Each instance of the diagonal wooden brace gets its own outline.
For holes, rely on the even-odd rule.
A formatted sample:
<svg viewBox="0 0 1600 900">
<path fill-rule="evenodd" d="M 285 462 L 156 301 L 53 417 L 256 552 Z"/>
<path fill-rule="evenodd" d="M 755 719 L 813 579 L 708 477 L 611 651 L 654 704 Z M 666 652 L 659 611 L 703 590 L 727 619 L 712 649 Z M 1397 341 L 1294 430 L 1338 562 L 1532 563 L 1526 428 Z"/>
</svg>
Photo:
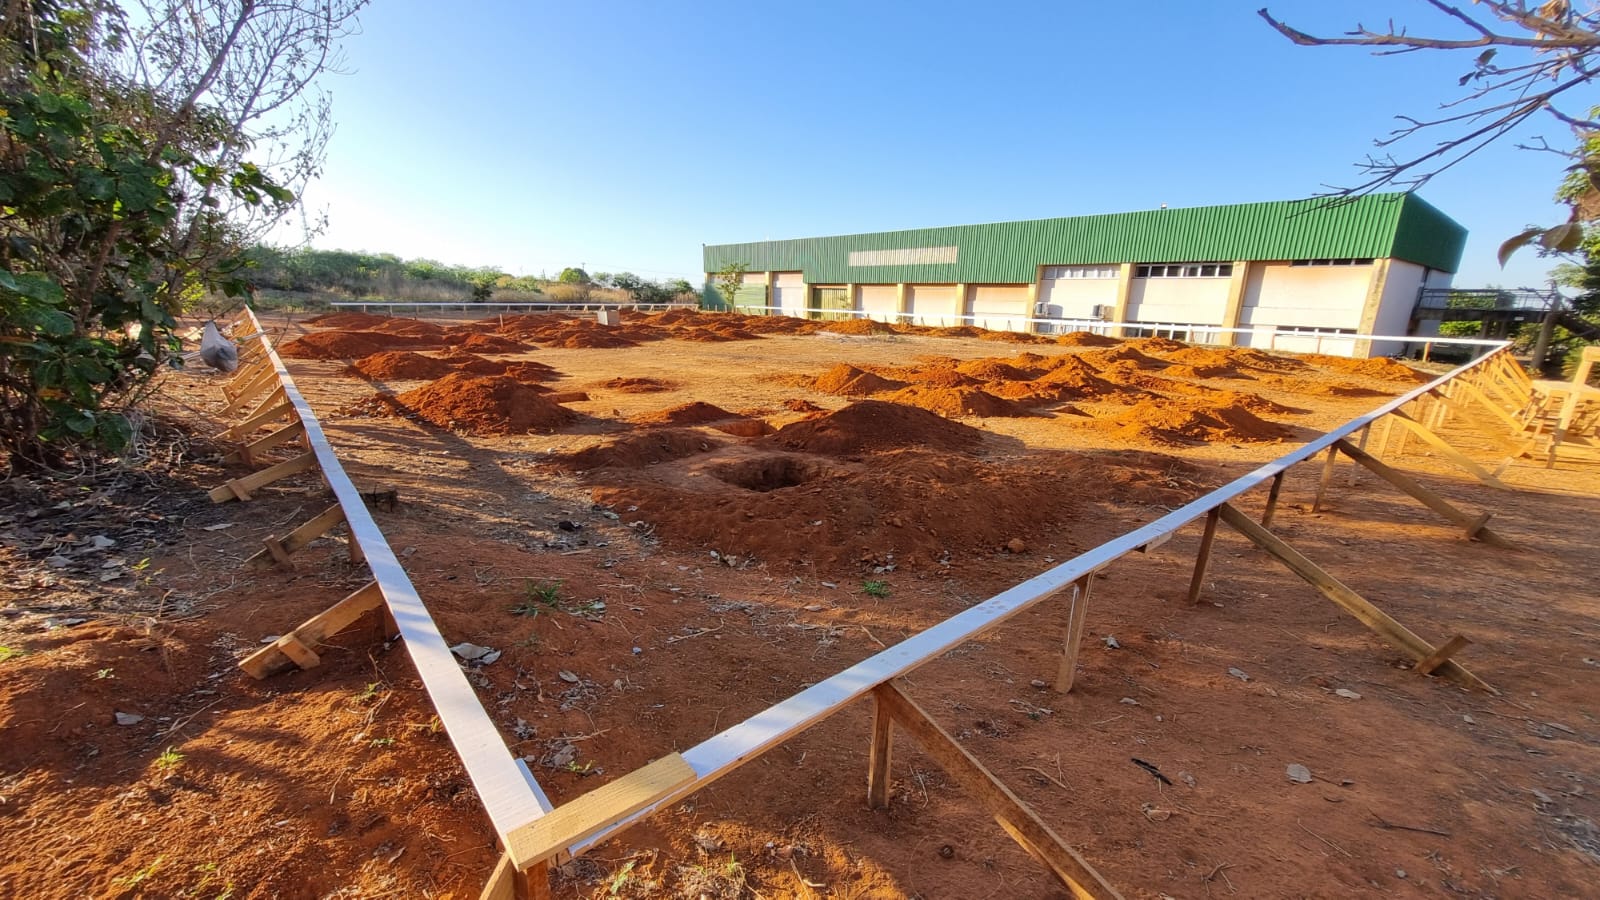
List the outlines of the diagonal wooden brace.
<svg viewBox="0 0 1600 900">
<path fill-rule="evenodd" d="M 249 569 L 264 569 L 275 563 L 292 569 L 289 556 L 301 549 L 328 531 L 345 521 L 346 517 L 341 505 L 335 504 L 281 538 L 268 538 L 263 541 L 266 549 L 259 551 L 244 562 L 241 567 Z"/>
<path fill-rule="evenodd" d="M 1471 474 L 1484 484 L 1503 490 L 1511 489 L 1494 475 L 1450 445 L 1433 431 L 1404 412 L 1397 410 L 1391 414 L 1399 424 L 1442 455 L 1447 459 Z"/>
<path fill-rule="evenodd" d="M 301 438 L 305 432 L 304 424 L 296 420 L 286 426 L 241 447 L 226 456 L 224 460 L 231 463 L 238 462 L 254 466 L 256 455 L 278 445 Z"/>
<path fill-rule="evenodd" d="M 303 454 L 238 479 L 229 481 L 208 493 L 208 497 L 215 503 L 224 503 L 232 500 L 249 501 L 253 492 L 278 480 L 318 467 L 318 461 L 314 451 L 308 451 Z"/>
<path fill-rule="evenodd" d="M 679 753 L 672 753 L 633 772 L 579 797 L 509 832 L 506 836 L 507 853 L 518 869 L 527 869 L 551 858 L 571 845 L 594 835 L 658 801 L 697 778 L 696 773 Z"/>
<path fill-rule="evenodd" d="M 272 368 L 269 357 L 263 355 L 250 362 L 241 366 L 229 381 L 222 389 L 225 398 L 231 402 L 236 399 L 243 390 L 259 378 L 262 373 Z"/>
<path fill-rule="evenodd" d="M 874 698 L 893 719 L 895 725 L 911 734 L 926 754 L 931 757 L 959 784 L 977 798 L 1000 823 L 1003 829 L 1050 869 L 1075 898 L 1122 898 L 1120 892 L 1100 875 L 1086 860 L 1064 841 L 1029 807 L 934 721 L 892 682 L 874 688 Z"/>
<path fill-rule="evenodd" d="M 253 677 L 262 679 L 297 666 L 304 669 L 314 667 L 321 662 L 314 650 L 315 646 L 326 638 L 346 628 L 366 613 L 384 605 L 384 598 L 377 582 L 372 582 L 347 596 L 331 607 L 241 661 L 240 668 Z"/>
<path fill-rule="evenodd" d="M 1457 379 L 1456 383 L 1465 394 L 1490 411 L 1510 428 L 1513 433 L 1521 433 L 1524 429 L 1524 424 L 1502 406 L 1493 400 L 1476 385 L 1465 379 Z"/>
<path fill-rule="evenodd" d="M 1399 471 L 1341 439 L 1335 444 L 1342 452 L 1383 479 L 1411 496 L 1447 520 L 1468 531 L 1468 537 L 1505 549 L 1518 549 L 1515 544 L 1486 527 L 1480 516 L 1474 516 L 1455 507 L 1442 497 Z"/>
<path fill-rule="evenodd" d="M 269 423 L 286 417 L 296 418 L 293 405 L 286 400 L 252 413 L 248 418 L 222 432 L 218 437 L 222 440 L 237 442 L 244 439 Z"/>
<path fill-rule="evenodd" d="M 1286 565 L 1289 569 L 1392 645 L 1421 662 L 1436 654 L 1436 648 L 1327 572 L 1275 535 L 1260 526 L 1231 505 L 1223 504 L 1219 508 L 1222 519 L 1254 543 Z M 1467 686 L 1497 693 L 1492 687 L 1455 662 L 1446 660 L 1437 668 L 1441 674 Z"/>
<path fill-rule="evenodd" d="M 232 398 L 225 408 L 221 411 L 220 416 L 230 416 L 235 415 L 249 403 L 274 386 L 279 384 L 277 373 L 274 369 L 269 368 L 262 371 L 258 374 Z"/>
</svg>

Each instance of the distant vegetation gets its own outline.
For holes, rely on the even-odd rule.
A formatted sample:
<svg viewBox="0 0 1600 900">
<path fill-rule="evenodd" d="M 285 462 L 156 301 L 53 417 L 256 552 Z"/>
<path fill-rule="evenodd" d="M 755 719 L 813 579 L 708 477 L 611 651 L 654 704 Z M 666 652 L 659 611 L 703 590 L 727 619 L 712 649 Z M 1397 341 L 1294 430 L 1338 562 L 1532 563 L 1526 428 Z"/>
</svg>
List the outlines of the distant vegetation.
<svg viewBox="0 0 1600 900">
<path fill-rule="evenodd" d="M 651 281 L 627 272 L 590 274 L 579 268 L 566 268 L 554 278 L 515 276 L 492 267 L 461 267 L 425 259 L 406 260 L 392 254 L 374 254 L 337 250 L 291 249 L 257 246 L 246 253 L 249 262 L 246 276 L 262 301 L 313 305 L 342 300 L 389 300 L 403 302 L 570 302 L 603 301 L 627 303 L 698 302 L 694 287 L 686 280 Z"/>
</svg>

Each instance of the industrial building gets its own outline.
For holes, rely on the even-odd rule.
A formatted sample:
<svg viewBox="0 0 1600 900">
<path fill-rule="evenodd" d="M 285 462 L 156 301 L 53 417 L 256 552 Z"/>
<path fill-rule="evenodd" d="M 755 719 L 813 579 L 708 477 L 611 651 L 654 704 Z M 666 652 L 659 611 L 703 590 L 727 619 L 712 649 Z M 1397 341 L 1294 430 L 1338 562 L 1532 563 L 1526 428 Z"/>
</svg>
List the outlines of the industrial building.
<svg viewBox="0 0 1600 900">
<path fill-rule="evenodd" d="M 1161 335 L 1197 342 L 1363 356 L 1403 353 L 1407 342 L 1362 340 L 1359 335 L 1406 335 L 1422 289 L 1447 288 L 1461 260 L 1466 229 L 1413 193 L 1372 194 L 1337 202 L 1321 199 L 1225 205 L 710 246 L 703 248 L 707 303 L 759 314 L 834 317 L 849 311 L 884 321 L 1050 333 L 1087 328 L 1127 336 Z M 721 297 L 714 275 L 734 263 L 749 267 L 734 298 Z"/>
</svg>

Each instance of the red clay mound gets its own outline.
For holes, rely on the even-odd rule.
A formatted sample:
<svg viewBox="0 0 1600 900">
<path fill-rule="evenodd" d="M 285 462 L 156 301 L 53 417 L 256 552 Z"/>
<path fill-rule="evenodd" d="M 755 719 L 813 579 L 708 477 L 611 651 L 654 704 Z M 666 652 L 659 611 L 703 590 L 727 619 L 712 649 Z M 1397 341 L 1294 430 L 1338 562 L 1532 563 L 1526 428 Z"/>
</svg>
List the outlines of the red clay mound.
<svg viewBox="0 0 1600 900">
<path fill-rule="evenodd" d="M 754 339 L 755 335 L 744 332 L 745 337 L 737 337 L 723 330 L 716 330 L 708 328 L 693 327 L 693 328 L 674 329 L 671 335 L 672 339 L 694 342 L 726 342 L 744 339 Z"/>
<path fill-rule="evenodd" d="M 916 447 L 955 452 L 977 451 L 984 434 L 976 428 L 950 421 L 926 410 L 889 402 L 866 400 L 854 403 L 835 412 L 789 424 L 761 443 L 770 446 L 828 455 L 846 455 L 869 451 Z"/>
<path fill-rule="evenodd" d="M 960 372 L 953 368 L 932 367 L 919 369 L 915 368 L 901 370 L 896 373 L 906 382 L 917 385 L 950 389 L 981 386 L 983 381 Z"/>
<path fill-rule="evenodd" d="M 618 377 L 602 383 L 600 387 L 625 393 L 651 393 L 669 391 L 675 389 L 677 385 L 672 382 L 658 379 L 643 377 Z"/>
<path fill-rule="evenodd" d="M 813 334 L 821 329 L 822 323 L 815 321 L 786 316 L 753 316 L 744 318 L 741 324 L 745 329 L 758 334 L 801 335 Z"/>
<path fill-rule="evenodd" d="M 1003 399 L 976 387 L 942 388 L 916 385 L 901 390 L 886 397 L 888 401 L 919 407 L 949 417 L 969 416 L 986 417 L 1017 417 L 1029 414 L 1017 404 Z"/>
<path fill-rule="evenodd" d="M 1079 354 L 1079 358 L 1102 370 L 1117 363 L 1130 363 L 1141 369 L 1161 369 L 1167 364 L 1163 361 L 1147 355 L 1131 345 L 1124 345 L 1111 349 L 1089 351 Z"/>
<path fill-rule="evenodd" d="M 1008 381 L 1025 381 L 1030 380 L 1040 374 L 1037 370 L 1033 371 L 1026 371 L 996 359 L 975 359 L 956 365 L 956 371 L 983 381 L 991 382 Z"/>
<path fill-rule="evenodd" d="M 890 380 L 847 364 L 839 364 L 815 379 L 812 385 L 816 391 L 843 396 L 862 396 L 883 392 L 898 390 L 906 385 L 902 382 Z"/>
<path fill-rule="evenodd" d="M 856 318 L 847 320 L 829 322 L 823 325 L 820 330 L 825 332 L 854 335 L 895 334 L 900 332 L 894 325 L 865 318 Z"/>
<path fill-rule="evenodd" d="M 783 408 L 791 412 L 806 413 L 820 412 L 823 408 L 808 400 L 797 398 L 790 398 L 782 401 Z"/>
<path fill-rule="evenodd" d="M 1057 358 L 1050 370 L 1034 381 L 1035 385 L 1046 386 L 1068 392 L 1063 399 L 1075 399 L 1113 395 L 1122 391 L 1117 385 L 1101 377 L 1092 365 L 1075 356 L 1066 356 Z"/>
<path fill-rule="evenodd" d="M 567 349 L 614 349 L 640 346 L 637 341 L 618 335 L 592 331 L 579 331 L 561 339 L 550 342 L 550 346 Z"/>
<path fill-rule="evenodd" d="M 1286 427 L 1259 418 L 1242 405 L 1159 399 L 1143 400 L 1111 418 L 1098 418 L 1088 423 L 1124 440 L 1170 444 L 1184 444 L 1222 442 L 1275 442 L 1290 436 Z"/>
<path fill-rule="evenodd" d="M 359 359 L 344 371 L 347 375 L 383 380 L 435 379 L 455 370 L 449 362 L 410 351 L 387 351 Z"/>
<path fill-rule="evenodd" d="M 389 318 L 376 325 L 372 326 L 369 330 L 391 334 L 406 335 L 424 338 L 438 342 L 446 338 L 447 330 L 435 324 L 412 319 L 396 318 Z"/>
<path fill-rule="evenodd" d="M 1078 331 L 1058 336 L 1055 340 L 1056 344 L 1075 347 L 1110 347 L 1122 343 L 1119 339 L 1086 331 Z"/>
<path fill-rule="evenodd" d="M 1022 332 L 1006 331 L 986 331 L 978 336 L 982 340 L 1010 343 L 1025 344 L 1037 344 L 1054 343 L 1054 339 L 1046 336 Z"/>
<path fill-rule="evenodd" d="M 738 418 L 737 414 L 708 403 L 697 401 L 633 417 L 632 422 L 643 425 L 696 425 Z"/>
<path fill-rule="evenodd" d="M 938 337 L 962 338 L 979 337 L 985 332 L 981 329 L 973 326 L 953 326 L 951 327 L 930 327 L 920 333 Z"/>
<path fill-rule="evenodd" d="M 1308 363 L 1336 371 L 1389 381 L 1418 384 L 1432 381 L 1434 376 L 1418 371 L 1386 357 L 1377 357 L 1366 359 L 1357 359 L 1317 354 L 1308 354 L 1302 358 Z"/>
<path fill-rule="evenodd" d="M 537 388 L 503 376 L 480 376 L 452 373 L 423 387 L 400 394 L 395 399 L 415 417 L 446 429 L 480 435 L 522 434 L 532 431 L 551 431 L 572 422 L 577 414 L 548 400 Z"/>
<path fill-rule="evenodd" d="M 582 471 L 606 468 L 636 469 L 670 460 L 678 459 L 713 450 L 721 445 L 696 431 L 681 429 L 660 429 L 631 435 L 573 453 L 552 456 L 550 460 L 553 465 L 567 470 Z"/>
<path fill-rule="evenodd" d="M 304 320 L 304 324 L 328 328 L 370 330 L 389 321 L 388 317 L 359 312 L 334 312 L 320 315 Z"/>
<path fill-rule="evenodd" d="M 1348 383 L 1291 377 L 1268 373 L 1259 379 L 1260 383 L 1287 392 L 1316 396 L 1359 397 L 1373 397 L 1388 396 L 1393 392 L 1388 393 Z"/>
<path fill-rule="evenodd" d="M 1174 340 L 1156 336 L 1128 340 L 1127 344 L 1145 353 L 1166 354 L 1188 349 L 1190 345 Z"/>
<path fill-rule="evenodd" d="M 504 336 L 470 332 L 463 337 L 459 334 L 452 336 L 452 345 L 458 350 L 477 353 L 519 353 L 533 350 L 531 346 Z"/>
<path fill-rule="evenodd" d="M 277 348 L 280 355 L 290 358 L 321 360 L 356 359 L 393 349 L 435 346 L 437 343 L 409 336 L 367 331 L 324 331 L 311 334 L 286 342 Z"/>
</svg>

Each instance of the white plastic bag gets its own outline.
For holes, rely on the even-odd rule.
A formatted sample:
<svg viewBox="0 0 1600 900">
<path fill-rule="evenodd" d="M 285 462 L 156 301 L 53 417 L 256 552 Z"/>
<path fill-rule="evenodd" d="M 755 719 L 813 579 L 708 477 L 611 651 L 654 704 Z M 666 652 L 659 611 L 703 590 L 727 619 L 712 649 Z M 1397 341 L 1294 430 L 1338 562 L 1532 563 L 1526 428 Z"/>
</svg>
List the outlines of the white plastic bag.
<svg viewBox="0 0 1600 900">
<path fill-rule="evenodd" d="M 208 321 L 204 327 L 199 351 L 201 360 L 213 368 L 225 372 L 232 372 L 238 367 L 238 352 L 236 346 L 222 335 L 214 322 Z"/>
</svg>

